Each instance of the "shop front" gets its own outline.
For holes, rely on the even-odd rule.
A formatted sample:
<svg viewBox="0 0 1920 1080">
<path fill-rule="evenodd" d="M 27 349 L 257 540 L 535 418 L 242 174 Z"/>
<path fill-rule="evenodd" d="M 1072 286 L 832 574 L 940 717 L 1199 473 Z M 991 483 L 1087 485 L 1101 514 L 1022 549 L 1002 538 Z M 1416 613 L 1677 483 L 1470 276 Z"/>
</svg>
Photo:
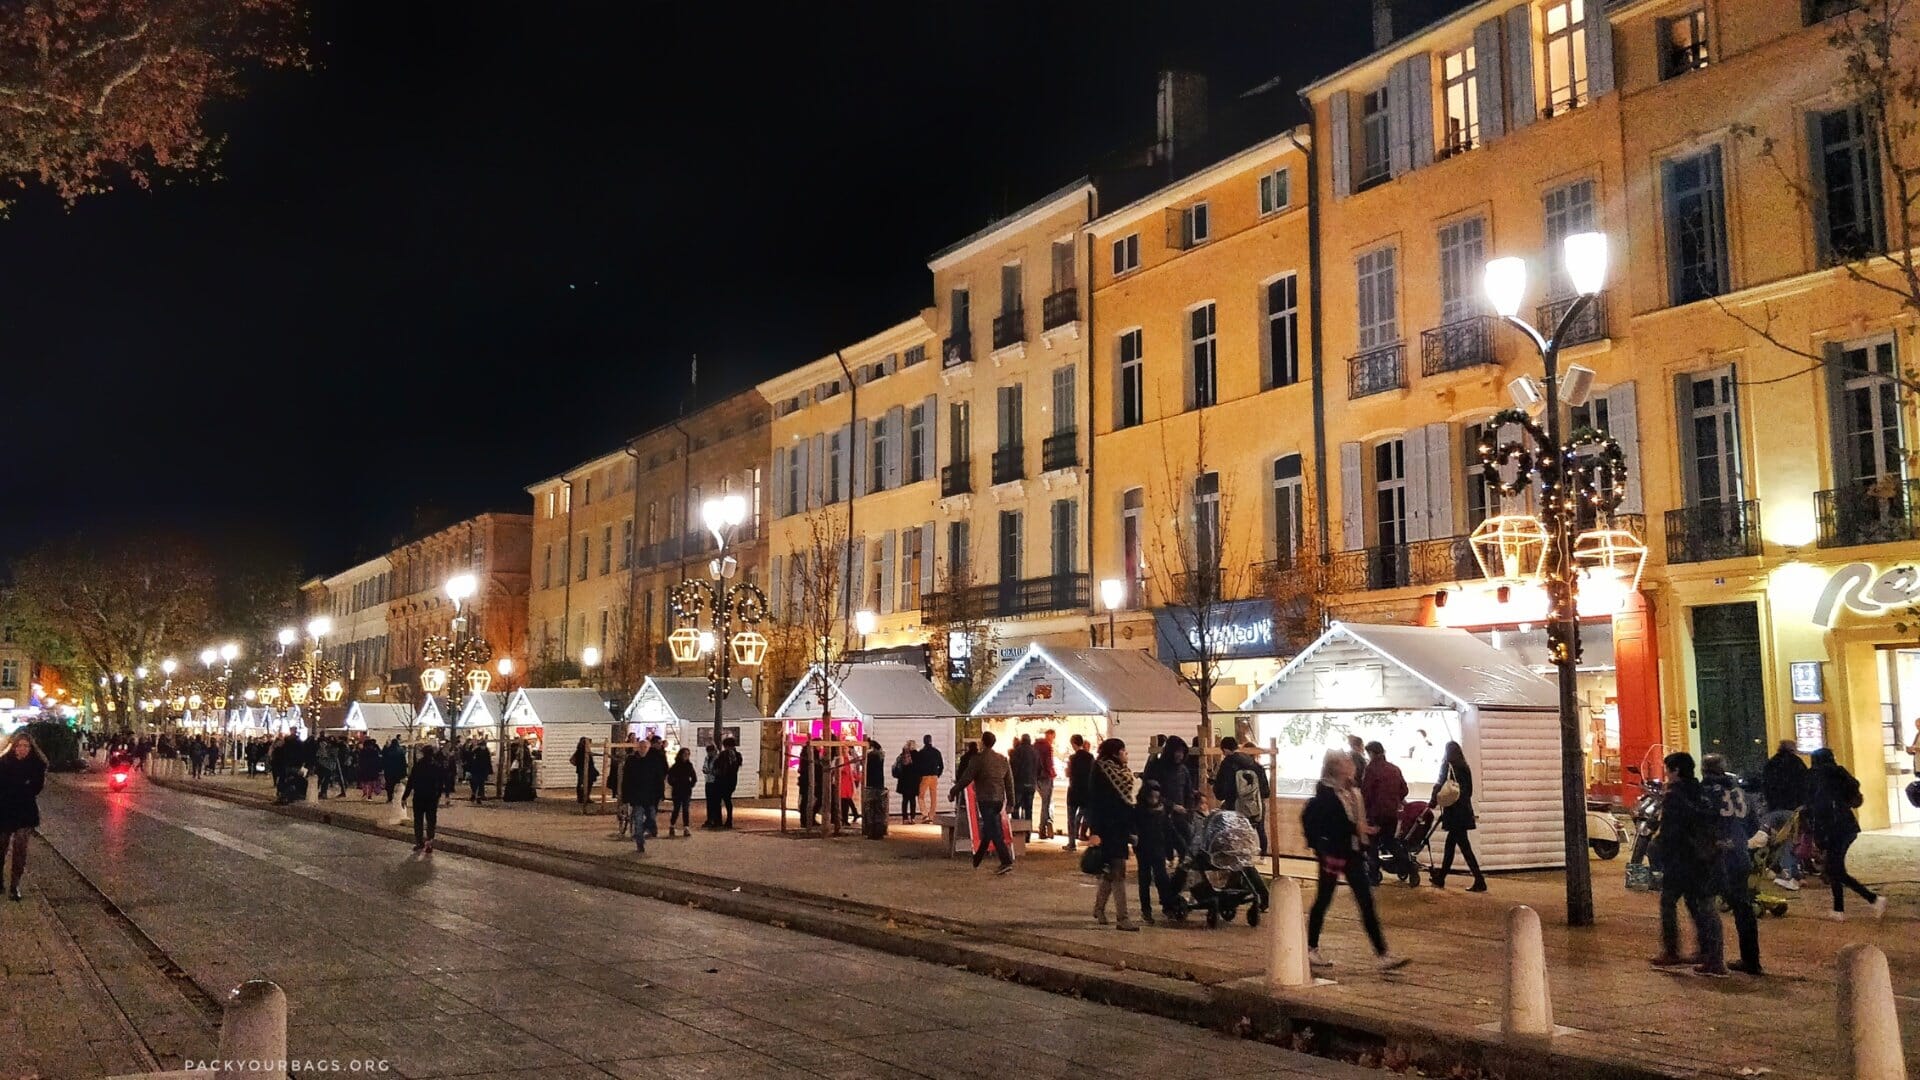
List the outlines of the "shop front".
<svg viewBox="0 0 1920 1080">
<path fill-rule="evenodd" d="M 1278 633 L 1271 600 L 1243 600 L 1212 605 L 1204 610 L 1185 606 L 1162 607 L 1153 611 L 1154 654 L 1165 666 L 1193 675 L 1203 655 L 1211 658 L 1215 671 L 1213 703 L 1221 711 L 1214 713 L 1214 738 L 1235 735 L 1231 710 L 1255 688 L 1270 680 L 1282 668 L 1283 660 L 1299 643 L 1289 643 Z"/>
<path fill-rule="evenodd" d="M 708 697 L 708 681 L 704 678 L 647 676 L 623 713 L 627 733 L 635 740 L 661 737 L 672 761 L 680 747 L 689 747 L 696 765 L 705 758 L 705 748 L 714 741 L 713 704 Z M 722 704 L 722 727 L 725 735 L 735 738 L 743 763 L 740 792 L 760 793 L 763 789 L 758 773 L 761 760 L 762 727 L 765 720 L 754 705 L 751 691 L 745 682 L 737 679 Z"/>
<path fill-rule="evenodd" d="M 615 733 L 616 721 L 598 691 L 588 688 L 540 688 L 515 690 L 505 706 L 505 720 L 509 740 L 524 740 L 535 762 L 535 786 L 540 790 L 573 789 L 579 780 L 571 758 L 583 738 L 599 765 L 602 775 L 606 776 L 605 760 L 608 744 Z"/>
<path fill-rule="evenodd" d="M 943 756 L 944 772 L 936 789 L 936 806 L 919 808 L 927 813 L 949 809 L 948 791 L 956 770 L 958 722 L 962 713 L 937 693 L 919 668 L 893 663 L 841 665 L 823 670 L 815 664 L 773 714 L 780 726 L 787 778 L 783 804 L 797 809 L 799 751 L 807 742 L 860 743 L 870 737 L 878 740 L 890 764 L 906 744 L 918 748 L 929 734 Z"/>
<path fill-rule="evenodd" d="M 1049 729 L 1059 736 L 1054 748 L 1062 776 L 1072 735 L 1081 735 L 1092 749 L 1108 736 L 1126 739 L 1142 762 L 1150 738 L 1161 733 L 1190 739 L 1199 714 L 1199 701 L 1172 671 L 1145 653 L 1130 649 L 1086 648 L 1048 648 L 1031 644 L 974 703 L 969 714 L 982 730 L 993 731 L 1002 751 L 1023 734 L 1038 738 Z"/>
</svg>

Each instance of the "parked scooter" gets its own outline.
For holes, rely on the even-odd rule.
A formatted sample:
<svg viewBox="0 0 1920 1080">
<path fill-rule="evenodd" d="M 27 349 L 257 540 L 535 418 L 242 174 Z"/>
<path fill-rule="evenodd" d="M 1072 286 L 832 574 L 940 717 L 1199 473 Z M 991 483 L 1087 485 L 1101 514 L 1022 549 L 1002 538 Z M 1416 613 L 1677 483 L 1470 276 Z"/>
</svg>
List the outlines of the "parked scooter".
<svg viewBox="0 0 1920 1080">
<path fill-rule="evenodd" d="M 1600 801 L 1590 801 L 1587 810 L 1587 833 L 1590 849 L 1601 860 L 1611 860 L 1617 858 L 1626 842 L 1627 833 L 1614 813 L 1613 803 Z"/>
</svg>

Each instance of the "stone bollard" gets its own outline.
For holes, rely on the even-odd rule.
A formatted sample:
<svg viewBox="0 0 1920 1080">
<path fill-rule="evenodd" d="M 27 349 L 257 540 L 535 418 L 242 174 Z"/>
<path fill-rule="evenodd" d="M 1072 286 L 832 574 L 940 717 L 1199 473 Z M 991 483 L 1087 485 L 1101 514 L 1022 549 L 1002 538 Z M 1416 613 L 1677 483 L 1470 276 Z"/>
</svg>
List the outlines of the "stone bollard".
<svg viewBox="0 0 1920 1080">
<path fill-rule="evenodd" d="M 1284 875 L 1274 880 L 1270 895 L 1270 909 L 1267 916 L 1271 926 L 1270 934 L 1267 981 L 1269 990 L 1315 985 L 1308 958 L 1302 896 L 1298 880 Z"/>
<path fill-rule="evenodd" d="M 1906 1080 L 1908 1075 L 1902 1050 L 1900 1034 L 1887 957 L 1875 945 L 1858 943 L 1844 946 L 1838 954 L 1837 1001 L 1839 1073 L 1846 1080 Z"/>
<path fill-rule="evenodd" d="M 217 1071 L 278 1078 L 286 1076 L 287 1002 L 285 992 L 272 981 L 250 980 L 231 990 L 225 1006 L 219 1035 Z"/>
<path fill-rule="evenodd" d="M 1506 972 L 1500 1029 L 1504 1037 L 1536 1040 L 1550 1038 L 1555 1031 L 1540 920 L 1536 910 L 1520 904 L 1509 910 L 1507 919 Z"/>
</svg>

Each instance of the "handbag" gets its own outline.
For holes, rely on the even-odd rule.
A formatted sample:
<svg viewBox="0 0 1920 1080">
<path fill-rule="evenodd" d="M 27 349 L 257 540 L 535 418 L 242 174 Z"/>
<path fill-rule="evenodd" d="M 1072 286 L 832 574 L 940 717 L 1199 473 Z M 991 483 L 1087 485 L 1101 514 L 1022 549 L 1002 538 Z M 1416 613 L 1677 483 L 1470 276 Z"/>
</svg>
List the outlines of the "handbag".
<svg viewBox="0 0 1920 1080">
<path fill-rule="evenodd" d="M 1457 802 L 1460 797 L 1461 792 L 1459 784 L 1450 774 L 1438 790 L 1433 800 L 1433 805 L 1439 809 L 1445 809 Z"/>
<path fill-rule="evenodd" d="M 1080 859 L 1080 869 L 1082 873 L 1092 876 L 1099 876 L 1103 874 L 1107 863 L 1107 858 L 1103 848 L 1098 845 L 1090 845 L 1085 850 Z"/>
<path fill-rule="evenodd" d="M 1910 804 L 1916 807 L 1920 807 L 1920 780 L 1916 780 L 1909 783 L 1905 789 L 1905 795 Z"/>
</svg>

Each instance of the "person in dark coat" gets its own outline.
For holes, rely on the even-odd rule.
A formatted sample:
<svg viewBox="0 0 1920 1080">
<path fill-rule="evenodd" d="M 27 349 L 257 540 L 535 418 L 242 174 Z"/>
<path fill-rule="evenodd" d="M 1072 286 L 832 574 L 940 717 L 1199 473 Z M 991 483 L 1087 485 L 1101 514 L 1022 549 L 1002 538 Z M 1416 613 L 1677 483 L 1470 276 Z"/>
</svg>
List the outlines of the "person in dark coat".
<svg viewBox="0 0 1920 1080">
<path fill-rule="evenodd" d="M 1087 751 L 1085 738 L 1075 733 L 1071 738 L 1072 751 L 1067 764 L 1067 790 L 1066 799 L 1068 822 L 1066 851 L 1076 851 L 1077 841 L 1086 828 L 1086 803 L 1094 765 L 1094 756 Z"/>
<path fill-rule="evenodd" d="M 1787 825 L 1797 811 L 1805 804 L 1808 768 L 1799 754 L 1796 740 L 1784 739 L 1778 745 L 1776 752 L 1766 763 L 1762 772 L 1762 791 L 1765 801 L 1760 824 L 1771 834 L 1777 833 Z M 1794 851 L 1796 836 L 1779 845 L 1778 860 L 1774 868 L 1776 884 L 1790 891 L 1799 891 L 1802 871 Z"/>
<path fill-rule="evenodd" d="M 384 765 L 380 747 L 375 739 L 368 737 L 363 739 L 357 753 L 357 781 L 362 790 L 363 801 L 370 801 L 379 794 L 383 783 Z"/>
<path fill-rule="evenodd" d="M 1303 811 L 1302 826 L 1309 846 L 1318 861 L 1317 890 L 1308 921 L 1309 963 L 1316 967 L 1332 966 L 1317 948 L 1326 916 L 1341 877 L 1345 877 L 1361 914 L 1363 925 L 1383 971 L 1404 966 L 1407 959 L 1395 956 L 1388 949 L 1373 902 L 1371 889 L 1362 859 L 1370 831 L 1363 796 L 1355 783 L 1353 759 L 1345 749 L 1328 749 L 1324 755 L 1322 776 L 1311 799 Z"/>
<path fill-rule="evenodd" d="M 1011 818 L 1031 821 L 1033 800 L 1037 781 L 1037 765 L 1030 735 L 1022 735 L 1011 744 L 1008 755 L 1014 786 L 1014 797 Z"/>
<path fill-rule="evenodd" d="M 719 799 L 715 773 L 719 745 L 710 741 L 704 746 L 704 756 L 700 768 L 706 805 L 706 818 L 702 829 L 716 829 L 720 821 Z"/>
<path fill-rule="evenodd" d="M 1740 960 L 1729 968 L 1756 976 L 1762 975 L 1757 919 L 1748 882 L 1751 862 L 1747 846 L 1751 833 L 1748 827 L 1749 813 L 1746 797 L 1736 778 L 1727 773 L 1723 756 L 1709 753 L 1702 760 L 1702 783 L 1710 808 L 1715 814 L 1716 839 L 1719 867 L 1716 896 L 1732 913 L 1739 945 Z"/>
<path fill-rule="evenodd" d="M 1468 892 L 1486 892 L 1487 886 L 1471 844 L 1470 833 L 1478 827 L 1473 805 L 1473 778 L 1462 748 L 1457 742 L 1449 741 L 1445 747 L 1443 767 L 1429 800 L 1429 806 L 1439 806 L 1440 795 L 1450 780 L 1457 786 L 1457 798 L 1439 811 L 1439 826 L 1447 833 L 1441 868 L 1430 872 L 1430 883 L 1437 888 L 1444 888 L 1446 878 L 1451 872 L 1456 850 L 1460 852 L 1475 881 Z"/>
<path fill-rule="evenodd" d="M 714 771 L 716 795 L 720 809 L 720 819 L 716 823 L 716 828 L 731 829 L 734 824 L 734 797 L 739 778 L 744 766 L 744 759 L 738 748 L 738 739 L 732 735 L 726 735 L 722 741 L 722 748 L 715 760 Z"/>
<path fill-rule="evenodd" d="M 1097 923 L 1107 926 L 1106 905 L 1109 895 L 1114 900 L 1115 924 L 1121 931 L 1138 931 L 1138 926 L 1129 918 L 1126 899 L 1126 862 L 1136 814 L 1135 778 L 1128 768 L 1125 744 L 1120 739 L 1110 738 L 1102 742 L 1088 782 L 1085 811 L 1089 828 L 1097 841 L 1103 866 L 1095 899 L 1094 913 Z"/>
<path fill-rule="evenodd" d="M 423 749 L 408 776 L 401 798 L 401 806 L 405 808 L 409 798 L 413 799 L 413 823 L 416 842 L 413 851 L 430 855 L 436 830 L 439 801 L 451 773 L 438 747 L 429 746 Z"/>
<path fill-rule="evenodd" d="M 1265 810 L 1272 793 L 1269 779 L 1265 770 L 1251 754 L 1240 749 L 1237 738 L 1225 737 L 1219 743 L 1224 756 L 1215 776 L 1212 790 L 1221 807 L 1235 811 L 1246 817 L 1258 836 L 1260 856 L 1267 855 L 1269 841 Z M 1243 776 L 1248 781 L 1242 785 Z"/>
<path fill-rule="evenodd" d="M 886 806 L 888 800 L 887 789 L 888 774 L 885 753 L 877 739 L 869 738 L 862 773 L 863 780 L 861 793 L 864 834 L 870 839 L 883 839 L 886 835 L 888 816 Z"/>
<path fill-rule="evenodd" d="M 1846 855 L 1861 830 L 1854 812 L 1863 802 L 1859 781 L 1845 768 L 1838 764 L 1831 749 L 1823 748 L 1812 753 L 1813 764 L 1808 777 L 1806 811 L 1809 829 L 1824 858 L 1824 872 L 1831 886 L 1832 908 L 1829 917 L 1837 921 L 1845 921 L 1845 894 L 1850 889 L 1866 901 L 1876 918 L 1885 914 L 1886 900 L 1854 879 L 1846 867 Z"/>
<path fill-rule="evenodd" d="M 1134 828 L 1136 852 L 1139 860 L 1138 879 L 1138 896 L 1143 920 L 1150 925 L 1156 922 L 1150 901 L 1152 890 L 1157 889 L 1162 913 L 1169 912 L 1173 891 L 1168 868 L 1168 861 L 1174 849 L 1175 838 L 1168 807 L 1165 803 L 1159 783 L 1152 780 L 1143 780 L 1136 801 L 1136 812 Z"/>
<path fill-rule="evenodd" d="M 1660 904 L 1661 920 L 1661 951 L 1651 962 L 1655 968 L 1679 968 L 1693 963 L 1680 954 L 1677 915 L 1678 904 L 1684 900 L 1695 926 L 1699 958 L 1693 969 L 1699 974 L 1725 977 L 1721 922 L 1715 898 L 1720 890 L 1722 867 L 1718 844 L 1719 812 L 1695 774 L 1695 763 L 1690 753 L 1675 752 L 1663 759 L 1668 779 L 1662 796 L 1660 824 L 1653 840 L 1654 853 L 1663 869 Z"/>
<path fill-rule="evenodd" d="M 672 802 L 667 836 L 672 839 L 676 821 L 687 836 L 691 837 L 690 820 L 691 801 L 694 785 L 700 777 L 691 760 L 690 750 L 683 746 L 678 749 L 674 763 L 668 770 L 667 779 Z"/>
<path fill-rule="evenodd" d="M 382 752 L 382 765 L 387 802 L 392 803 L 398 794 L 398 790 L 408 771 L 406 752 L 399 735 L 394 735 Z"/>
<path fill-rule="evenodd" d="M 484 801 L 486 785 L 493 771 L 493 762 L 490 748 L 485 741 L 478 741 L 474 745 L 468 759 L 467 774 L 471 800 L 475 805 Z"/>
<path fill-rule="evenodd" d="M 585 736 L 578 741 L 575 750 L 570 758 L 570 763 L 576 771 L 576 800 L 583 807 L 589 802 L 592 792 L 599 780 L 599 773 L 590 742 Z"/>
<path fill-rule="evenodd" d="M 6 855 L 8 896 L 14 901 L 21 901 L 20 883 L 25 869 L 28 840 L 41 821 L 36 800 L 44 788 L 48 762 L 29 734 L 22 730 L 13 736 L 6 752 L 0 759 L 0 852 Z"/>
<path fill-rule="evenodd" d="M 1178 735 L 1166 738 L 1159 753 L 1147 765 L 1142 774 L 1142 780 L 1156 785 L 1160 794 L 1164 817 L 1171 834 L 1169 852 L 1176 848 L 1183 851 L 1191 840 L 1193 818 L 1191 812 L 1194 794 L 1187 762 L 1189 751 L 1186 742 Z"/>
<path fill-rule="evenodd" d="M 802 740 L 796 756 L 798 779 L 798 790 L 800 825 L 801 829 L 811 829 L 814 825 L 815 752 L 811 740 Z"/>
<path fill-rule="evenodd" d="M 637 852 L 644 853 L 647 834 L 657 831 L 657 806 L 665 795 L 668 767 L 662 752 L 646 741 L 641 741 L 621 769 L 621 801 L 634 808 L 633 830 Z"/>
<path fill-rule="evenodd" d="M 901 798 L 901 824 L 910 823 L 916 815 L 916 804 L 921 785 L 921 777 L 916 759 L 915 744 L 907 742 L 892 765 L 892 775 L 895 779 L 895 789 Z"/>
<path fill-rule="evenodd" d="M 1391 855 L 1403 871 L 1402 880 L 1417 887 L 1418 873 L 1398 834 L 1399 816 L 1409 789 L 1400 768 L 1387 759 L 1384 745 L 1376 740 L 1366 745 L 1367 767 L 1360 781 L 1369 823 L 1374 831 L 1373 839 L 1366 849 L 1370 883 L 1377 886 L 1382 880 L 1382 853 Z"/>
<path fill-rule="evenodd" d="M 915 806 L 923 824 L 933 824 L 937 800 L 939 781 L 944 773 L 944 755 L 934 744 L 932 734 L 924 734 L 922 745 L 914 754 L 914 760 L 921 778 L 921 785 Z"/>
</svg>

